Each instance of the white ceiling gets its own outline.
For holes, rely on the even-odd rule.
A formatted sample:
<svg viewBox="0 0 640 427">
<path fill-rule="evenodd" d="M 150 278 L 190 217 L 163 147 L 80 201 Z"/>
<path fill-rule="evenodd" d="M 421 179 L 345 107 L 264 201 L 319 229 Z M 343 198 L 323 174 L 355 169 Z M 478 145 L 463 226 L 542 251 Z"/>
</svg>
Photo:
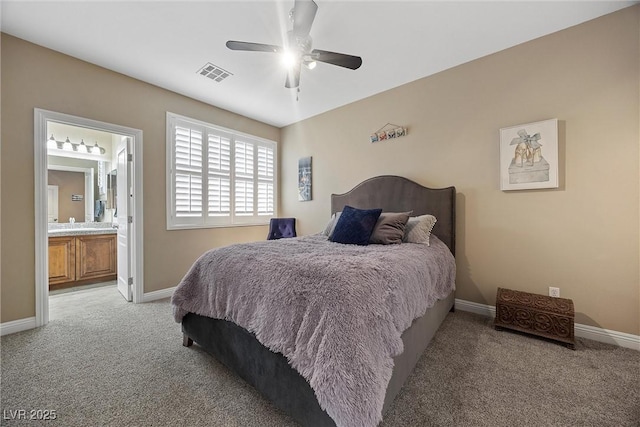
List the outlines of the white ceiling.
<svg viewBox="0 0 640 427">
<path fill-rule="evenodd" d="M 281 127 L 495 52 L 638 3 L 634 1 L 536 1 L 532 2 L 498 1 L 348 1 L 316 0 L 319 7 L 311 32 L 314 48 L 357 55 L 363 58 L 363 66 L 355 71 L 321 63 L 313 70 L 302 69 L 299 101 L 294 90 L 284 88 L 285 72 L 275 53 L 230 51 L 224 44 L 228 39 L 282 45 L 289 26 L 288 13 L 294 1 L 51 1 L 22 1 L 2 0 L 1 5 L 1 30 L 6 33 L 199 100 L 275 126 Z M 207 61 L 230 72 L 234 75 L 218 83 L 196 73 Z"/>
</svg>

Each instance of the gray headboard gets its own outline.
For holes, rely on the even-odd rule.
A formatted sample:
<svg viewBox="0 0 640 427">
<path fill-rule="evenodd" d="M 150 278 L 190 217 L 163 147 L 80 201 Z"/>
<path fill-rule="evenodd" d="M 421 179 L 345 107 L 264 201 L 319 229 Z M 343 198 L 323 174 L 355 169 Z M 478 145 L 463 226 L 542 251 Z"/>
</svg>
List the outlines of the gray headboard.
<svg viewBox="0 0 640 427">
<path fill-rule="evenodd" d="M 433 215 L 438 219 L 432 232 L 448 246 L 451 251 L 455 256 L 455 217 L 456 192 L 455 187 L 436 189 L 428 188 L 406 178 L 398 176 L 386 175 L 368 179 L 357 185 L 351 190 L 343 194 L 331 194 L 331 213 L 342 211 L 345 205 L 363 209 L 382 208 L 383 212 L 404 212 L 412 210 L 412 217 L 427 214 Z"/>
</svg>

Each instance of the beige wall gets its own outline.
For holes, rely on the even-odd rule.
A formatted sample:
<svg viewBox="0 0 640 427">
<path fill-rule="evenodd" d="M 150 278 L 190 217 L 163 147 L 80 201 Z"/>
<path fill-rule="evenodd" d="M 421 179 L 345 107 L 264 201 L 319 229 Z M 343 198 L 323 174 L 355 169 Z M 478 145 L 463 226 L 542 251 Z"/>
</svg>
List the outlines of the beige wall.
<svg viewBox="0 0 640 427">
<path fill-rule="evenodd" d="M 1 137 L 2 141 L 0 167 L 2 187 L 1 192 L 2 214 L 1 218 L 0 321 L 6 322 L 35 316 L 34 227 L 34 137 L 33 126 L 34 108 L 41 108 L 143 130 L 144 238 L 144 291 L 149 292 L 175 286 L 195 259 L 207 249 L 236 242 L 263 240 L 268 232 L 266 226 L 182 231 L 167 231 L 165 217 L 165 114 L 169 111 L 277 141 L 281 138 L 279 129 L 208 105 L 38 46 L 2 33 L 1 48 Z"/>
<path fill-rule="evenodd" d="M 298 229 L 305 234 L 321 231 L 329 216 L 331 192 L 342 193 L 368 177 L 384 174 L 402 175 L 429 187 L 457 186 L 457 298 L 478 303 L 494 305 L 497 286 L 545 294 L 550 286 L 561 287 L 561 296 L 573 299 L 576 309 L 576 322 L 637 335 L 640 331 L 639 258 L 639 178 L 640 6 L 636 6 L 428 77 L 287 127 L 282 130 L 281 192 L 283 213 L 299 218 Z M 499 186 L 499 128 L 554 118 L 559 119 L 560 189 L 502 192 Z M 298 202 L 296 196 L 297 159 L 313 155 L 313 202 Z M 371 144 L 368 136 L 388 122 L 409 127 L 409 134 L 401 139 Z"/>
<path fill-rule="evenodd" d="M 281 163 L 281 214 L 297 216 L 299 232 L 306 234 L 322 230 L 329 215 L 329 194 L 345 191 L 364 179 L 381 174 L 398 174 L 432 187 L 454 185 L 458 188 L 457 298 L 493 305 L 497 286 L 546 293 L 548 285 L 561 287 L 562 296 L 574 299 L 577 322 L 640 335 L 639 257 L 640 71 L 640 5 L 437 74 L 288 127 L 278 129 L 2 34 L 1 56 L 2 116 L 0 169 L 1 195 L 0 322 L 5 322 L 34 316 L 34 251 L 33 108 L 42 108 L 141 129 L 144 133 L 144 213 L 145 293 L 174 286 L 195 258 L 206 249 L 235 242 L 265 239 L 266 227 L 254 227 L 180 231 L 165 231 L 165 112 L 170 111 L 279 141 Z M 501 193 L 498 178 L 498 128 L 547 119 L 560 119 L 560 189 Z M 297 159 L 313 155 L 313 202 L 297 202 Z M 369 134 L 389 122 L 408 126 L 409 135 L 395 141 L 369 144 Z"/>
</svg>

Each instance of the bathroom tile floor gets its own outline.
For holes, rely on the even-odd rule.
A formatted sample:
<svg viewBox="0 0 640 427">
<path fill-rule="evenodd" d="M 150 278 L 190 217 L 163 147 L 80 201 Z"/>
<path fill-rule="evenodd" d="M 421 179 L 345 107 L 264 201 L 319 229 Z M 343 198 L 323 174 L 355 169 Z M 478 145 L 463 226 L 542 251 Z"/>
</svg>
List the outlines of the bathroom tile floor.
<svg viewBox="0 0 640 427">
<path fill-rule="evenodd" d="M 64 294 L 72 292 L 84 291 L 85 290 L 103 287 L 112 286 L 117 286 L 117 282 L 114 280 L 112 281 L 104 282 L 66 288 L 61 289 L 52 291 L 49 292 L 49 296 L 52 296 Z"/>
</svg>

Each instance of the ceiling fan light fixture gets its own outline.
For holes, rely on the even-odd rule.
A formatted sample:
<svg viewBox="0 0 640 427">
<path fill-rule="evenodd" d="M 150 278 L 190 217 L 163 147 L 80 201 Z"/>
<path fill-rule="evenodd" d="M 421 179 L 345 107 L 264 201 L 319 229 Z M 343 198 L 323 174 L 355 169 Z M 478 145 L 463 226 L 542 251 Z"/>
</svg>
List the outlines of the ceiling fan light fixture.
<svg viewBox="0 0 640 427">
<path fill-rule="evenodd" d="M 287 70 L 287 74 L 284 87 L 290 89 L 295 88 L 299 89 L 301 69 L 303 65 L 308 69 L 314 69 L 318 61 L 353 70 L 358 69 L 362 64 L 362 58 L 357 56 L 335 52 L 313 49 L 310 31 L 315 18 L 318 7 L 314 0 L 294 0 L 294 7 L 289 14 L 293 24 L 292 29 L 288 31 L 285 41 L 285 47 L 267 44 L 230 40 L 225 43 L 228 49 L 239 51 L 261 52 L 280 53 L 280 59 Z"/>
<path fill-rule="evenodd" d="M 297 57 L 296 56 L 293 52 L 289 50 L 285 50 L 282 55 L 282 62 L 284 66 L 288 69 L 292 69 L 295 65 L 297 61 Z"/>
</svg>

